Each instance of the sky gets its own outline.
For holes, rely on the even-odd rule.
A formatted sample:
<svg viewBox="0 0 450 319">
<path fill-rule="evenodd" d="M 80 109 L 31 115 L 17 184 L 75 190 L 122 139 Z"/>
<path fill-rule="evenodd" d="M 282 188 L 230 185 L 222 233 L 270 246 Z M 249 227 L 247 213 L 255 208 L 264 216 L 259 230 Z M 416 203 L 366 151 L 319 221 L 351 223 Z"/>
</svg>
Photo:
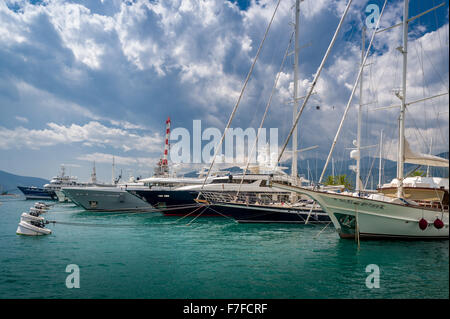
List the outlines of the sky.
<svg viewBox="0 0 450 319">
<path fill-rule="evenodd" d="M 150 176 L 163 151 L 166 119 L 170 116 L 172 128 L 184 128 L 192 132 L 193 120 L 201 120 L 203 129 L 211 127 L 223 130 L 235 105 L 277 2 L 273 0 L 221 1 L 210 0 L 146 1 L 93 0 L 79 1 L 38 1 L 0 0 L 0 169 L 19 175 L 50 178 L 58 173 L 61 164 L 65 164 L 67 172 L 83 181 L 88 180 L 94 160 L 99 180 L 110 181 L 112 157 L 116 157 L 116 172 L 122 170 L 124 176 Z M 448 89 L 449 85 L 448 0 L 445 5 L 409 23 L 407 102 L 447 92 L 442 96 L 408 106 L 406 117 L 406 137 L 414 151 L 435 154 L 448 151 L 449 139 Z M 300 158 L 326 158 L 355 81 L 361 57 L 361 31 L 369 14 L 365 10 L 369 4 L 384 5 L 382 0 L 354 0 L 335 44 L 321 74 L 315 90 L 299 121 L 299 149 L 317 145 L 317 149 L 299 154 Z M 362 145 L 369 146 L 378 144 L 381 130 L 384 136 L 384 157 L 394 159 L 396 155 L 398 107 L 379 111 L 375 108 L 399 104 L 393 90 L 401 87 L 402 57 L 396 48 L 401 46 L 402 30 L 399 26 L 376 35 L 364 72 L 362 101 L 363 107 Z M 258 128 L 293 30 L 293 0 L 282 0 L 232 123 L 233 128 Z M 299 96 L 306 94 L 348 1 L 305 0 L 301 4 L 300 12 Z M 278 128 L 278 144 L 283 144 L 292 125 L 293 67 L 294 55 L 290 54 L 282 68 L 264 128 Z M 356 133 L 357 106 L 359 102 L 358 88 L 333 155 L 336 161 L 348 159 Z M 379 25 L 383 28 L 402 22 L 403 1 L 389 1 Z M 427 1 L 411 0 L 409 17 L 414 16 L 442 2 L 438 0 Z M 181 174 L 199 166 L 180 163 L 175 170 Z M 377 156 L 377 146 L 363 150 L 362 156 Z M 366 33 L 366 48 L 373 31 L 368 29 Z M 291 155 L 287 153 L 283 160 L 288 160 Z"/>
</svg>

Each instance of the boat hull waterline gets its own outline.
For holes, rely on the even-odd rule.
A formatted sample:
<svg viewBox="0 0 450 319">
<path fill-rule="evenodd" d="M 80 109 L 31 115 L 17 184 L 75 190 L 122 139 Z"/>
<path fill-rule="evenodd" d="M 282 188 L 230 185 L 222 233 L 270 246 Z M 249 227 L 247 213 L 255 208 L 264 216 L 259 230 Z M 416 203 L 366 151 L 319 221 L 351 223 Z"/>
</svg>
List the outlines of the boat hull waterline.
<svg viewBox="0 0 450 319">
<path fill-rule="evenodd" d="M 310 224 L 324 223 L 329 223 L 330 221 L 328 214 L 319 209 L 315 209 L 311 210 L 309 207 L 285 207 L 261 205 L 250 205 L 235 203 L 215 203 L 210 206 L 211 210 L 220 212 L 234 218 L 234 219 L 240 223 L 288 223 L 305 224 L 307 220 Z"/>
<path fill-rule="evenodd" d="M 304 224 L 306 220 L 312 223 L 319 223 L 330 222 L 329 216 L 319 208 L 313 209 L 310 215 L 310 207 L 286 207 L 262 205 L 249 205 L 233 203 L 222 203 L 202 204 L 195 201 L 199 192 L 193 191 L 171 191 L 163 190 L 159 191 L 143 190 L 132 190 L 131 193 L 145 200 L 149 203 L 156 209 L 167 216 L 184 216 L 188 215 L 193 217 L 197 216 L 206 217 L 230 217 L 241 223 L 295 223 Z"/>
<path fill-rule="evenodd" d="M 333 223 L 341 238 L 355 238 L 356 234 L 355 229 L 359 228 L 359 239 L 391 239 L 395 238 L 424 240 L 425 239 L 449 239 L 449 217 L 448 212 L 444 212 L 419 206 L 405 205 L 356 197 L 334 193 L 328 193 L 277 184 L 277 187 L 288 189 L 309 196 L 320 204 L 323 210 L 328 213 Z M 436 219 L 441 219 L 444 225 L 441 229 L 437 229 L 433 224 Z M 422 218 L 426 220 L 428 224 L 425 230 L 421 230 L 419 226 L 419 222 Z"/>
</svg>

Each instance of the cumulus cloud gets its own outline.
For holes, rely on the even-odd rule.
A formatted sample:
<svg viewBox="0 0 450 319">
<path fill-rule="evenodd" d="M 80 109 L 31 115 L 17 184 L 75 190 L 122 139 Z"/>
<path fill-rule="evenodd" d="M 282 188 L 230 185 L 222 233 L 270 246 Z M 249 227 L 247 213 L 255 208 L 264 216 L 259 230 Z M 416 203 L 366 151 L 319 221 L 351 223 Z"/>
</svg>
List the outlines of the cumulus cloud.
<svg viewBox="0 0 450 319">
<path fill-rule="evenodd" d="M 112 147 L 123 152 L 134 151 L 161 151 L 158 129 L 169 114 L 178 127 L 189 127 L 193 118 L 200 118 L 209 126 L 223 128 L 234 105 L 277 1 L 252 1 L 246 10 L 241 10 L 235 2 L 214 0 L 208 1 L 179 0 L 175 1 L 113 1 L 80 3 L 48 0 L 33 5 L 24 0 L 0 2 L 0 104 L 2 111 L 0 122 L 0 149 L 26 148 L 37 149 L 47 146 L 76 143 L 89 149 L 89 154 L 105 154 L 91 148 Z M 365 1 L 355 1 L 342 32 L 317 84 L 316 89 L 299 123 L 300 148 L 318 144 L 321 156 L 327 154 L 355 78 L 360 60 L 360 30 L 364 21 Z M 396 49 L 401 43 L 401 29 L 394 28 L 377 36 L 364 75 L 364 102 L 368 104 L 364 112 L 363 144 L 376 144 L 381 129 L 385 128 L 386 140 L 395 141 L 398 109 L 370 112 L 374 108 L 399 103 L 392 90 L 399 87 L 401 79 L 401 57 Z M 411 31 L 408 61 L 408 101 L 448 91 L 448 15 L 445 22 L 433 28 L 420 24 L 421 19 L 410 24 Z M 292 1 L 282 1 L 277 15 L 232 126 L 245 128 L 258 125 L 292 30 Z M 307 1 L 301 3 L 300 33 L 300 96 L 306 93 L 347 1 Z M 407 126 L 412 148 L 424 152 L 432 136 L 436 152 L 446 150 L 448 142 L 448 118 L 434 116 L 447 110 L 449 98 L 445 96 L 408 107 Z M 280 145 L 284 140 L 292 121 L 292 54 L 282 72 L 265 127 L 279 127 Z M 356 135 L 356 108 L 351 108 L 337 147 L 344 154 Z M 386 27 L 401 21 L 402 7 L 401 2 L 389 2 L 381 26 Z M 32 128 L 15 127 L 9 121 L 25 115 L 33 124 Z M 359 102 L 355 95 L 354 106 Z"/>
<path fill-rule="evenodd" d="M 80 155 L 76 158 L 79 160 L 100 163 L 104 163 L 111 164 L 114 156 L 114 162 L 119 165 L 132 166 L 148 167 L 152 167 L 156 165 L 157 158 L 149 157 L 134 157 L 120 156 L 112 154 L 96 152 L 95 153 L 91 153 Z"/>
<path fill-rule="evenodd" d="M 72 124 L 69 126 L 60 125 L 55 123 L 47 123 L 48 128 L 42 129 L 29 129 L 22 127 L 17 127 L 13 129 L 8 129 L 0 126 L 0 149 L 8 149 L 23 148 L 40 149 L 41 147 L 52 146 L 60 144 L 81 143 L 86 146 L 92 147 L 93 146 L 104 147 L 109 146 L 127 152 L 131 150 L 149 152 L 160 151 L 163 139 L 157 134 L 153 135 L 139 135 L 123 129 L 108 127 L 96 121 L 91 121 L 85 125 Z"/>
</svg>

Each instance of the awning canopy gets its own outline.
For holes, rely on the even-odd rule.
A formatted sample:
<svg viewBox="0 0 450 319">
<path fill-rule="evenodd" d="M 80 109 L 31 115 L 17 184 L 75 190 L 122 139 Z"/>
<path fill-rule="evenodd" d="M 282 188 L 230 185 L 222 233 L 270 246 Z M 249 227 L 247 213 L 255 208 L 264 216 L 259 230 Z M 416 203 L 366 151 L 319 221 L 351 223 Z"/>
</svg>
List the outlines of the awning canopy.
<svg viewBox="0 0 450 319">
<path fill-rule="evenodd" d="M 406 139 L 405 140 L 405 162 L 408 163 L 422 165 L 440 167 L 449 167 L 449 160 L 447 159 L 432 155 L 427 154 L 415 153 L 412 151 Z"/>
</svg>

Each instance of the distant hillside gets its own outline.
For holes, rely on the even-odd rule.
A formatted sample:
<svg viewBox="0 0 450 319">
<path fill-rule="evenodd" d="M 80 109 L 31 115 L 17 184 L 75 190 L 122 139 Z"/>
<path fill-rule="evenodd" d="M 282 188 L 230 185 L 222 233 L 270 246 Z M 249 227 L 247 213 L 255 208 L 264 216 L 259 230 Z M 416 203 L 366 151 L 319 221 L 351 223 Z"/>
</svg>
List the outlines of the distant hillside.
<svg viewBox="0 0 450 319">
<path fill-rule="evenodd" d="M 0 170 L 0 192 L 6 191 L 11 193 L 15 193 L 20 192 L 17 188 L 17 186 L 32 186 L 41 187 L 45 184 L 49 182 L 48 180 L 40 178 L 33 177 L 21 176 L 13 174 Z"/>
</svg>

